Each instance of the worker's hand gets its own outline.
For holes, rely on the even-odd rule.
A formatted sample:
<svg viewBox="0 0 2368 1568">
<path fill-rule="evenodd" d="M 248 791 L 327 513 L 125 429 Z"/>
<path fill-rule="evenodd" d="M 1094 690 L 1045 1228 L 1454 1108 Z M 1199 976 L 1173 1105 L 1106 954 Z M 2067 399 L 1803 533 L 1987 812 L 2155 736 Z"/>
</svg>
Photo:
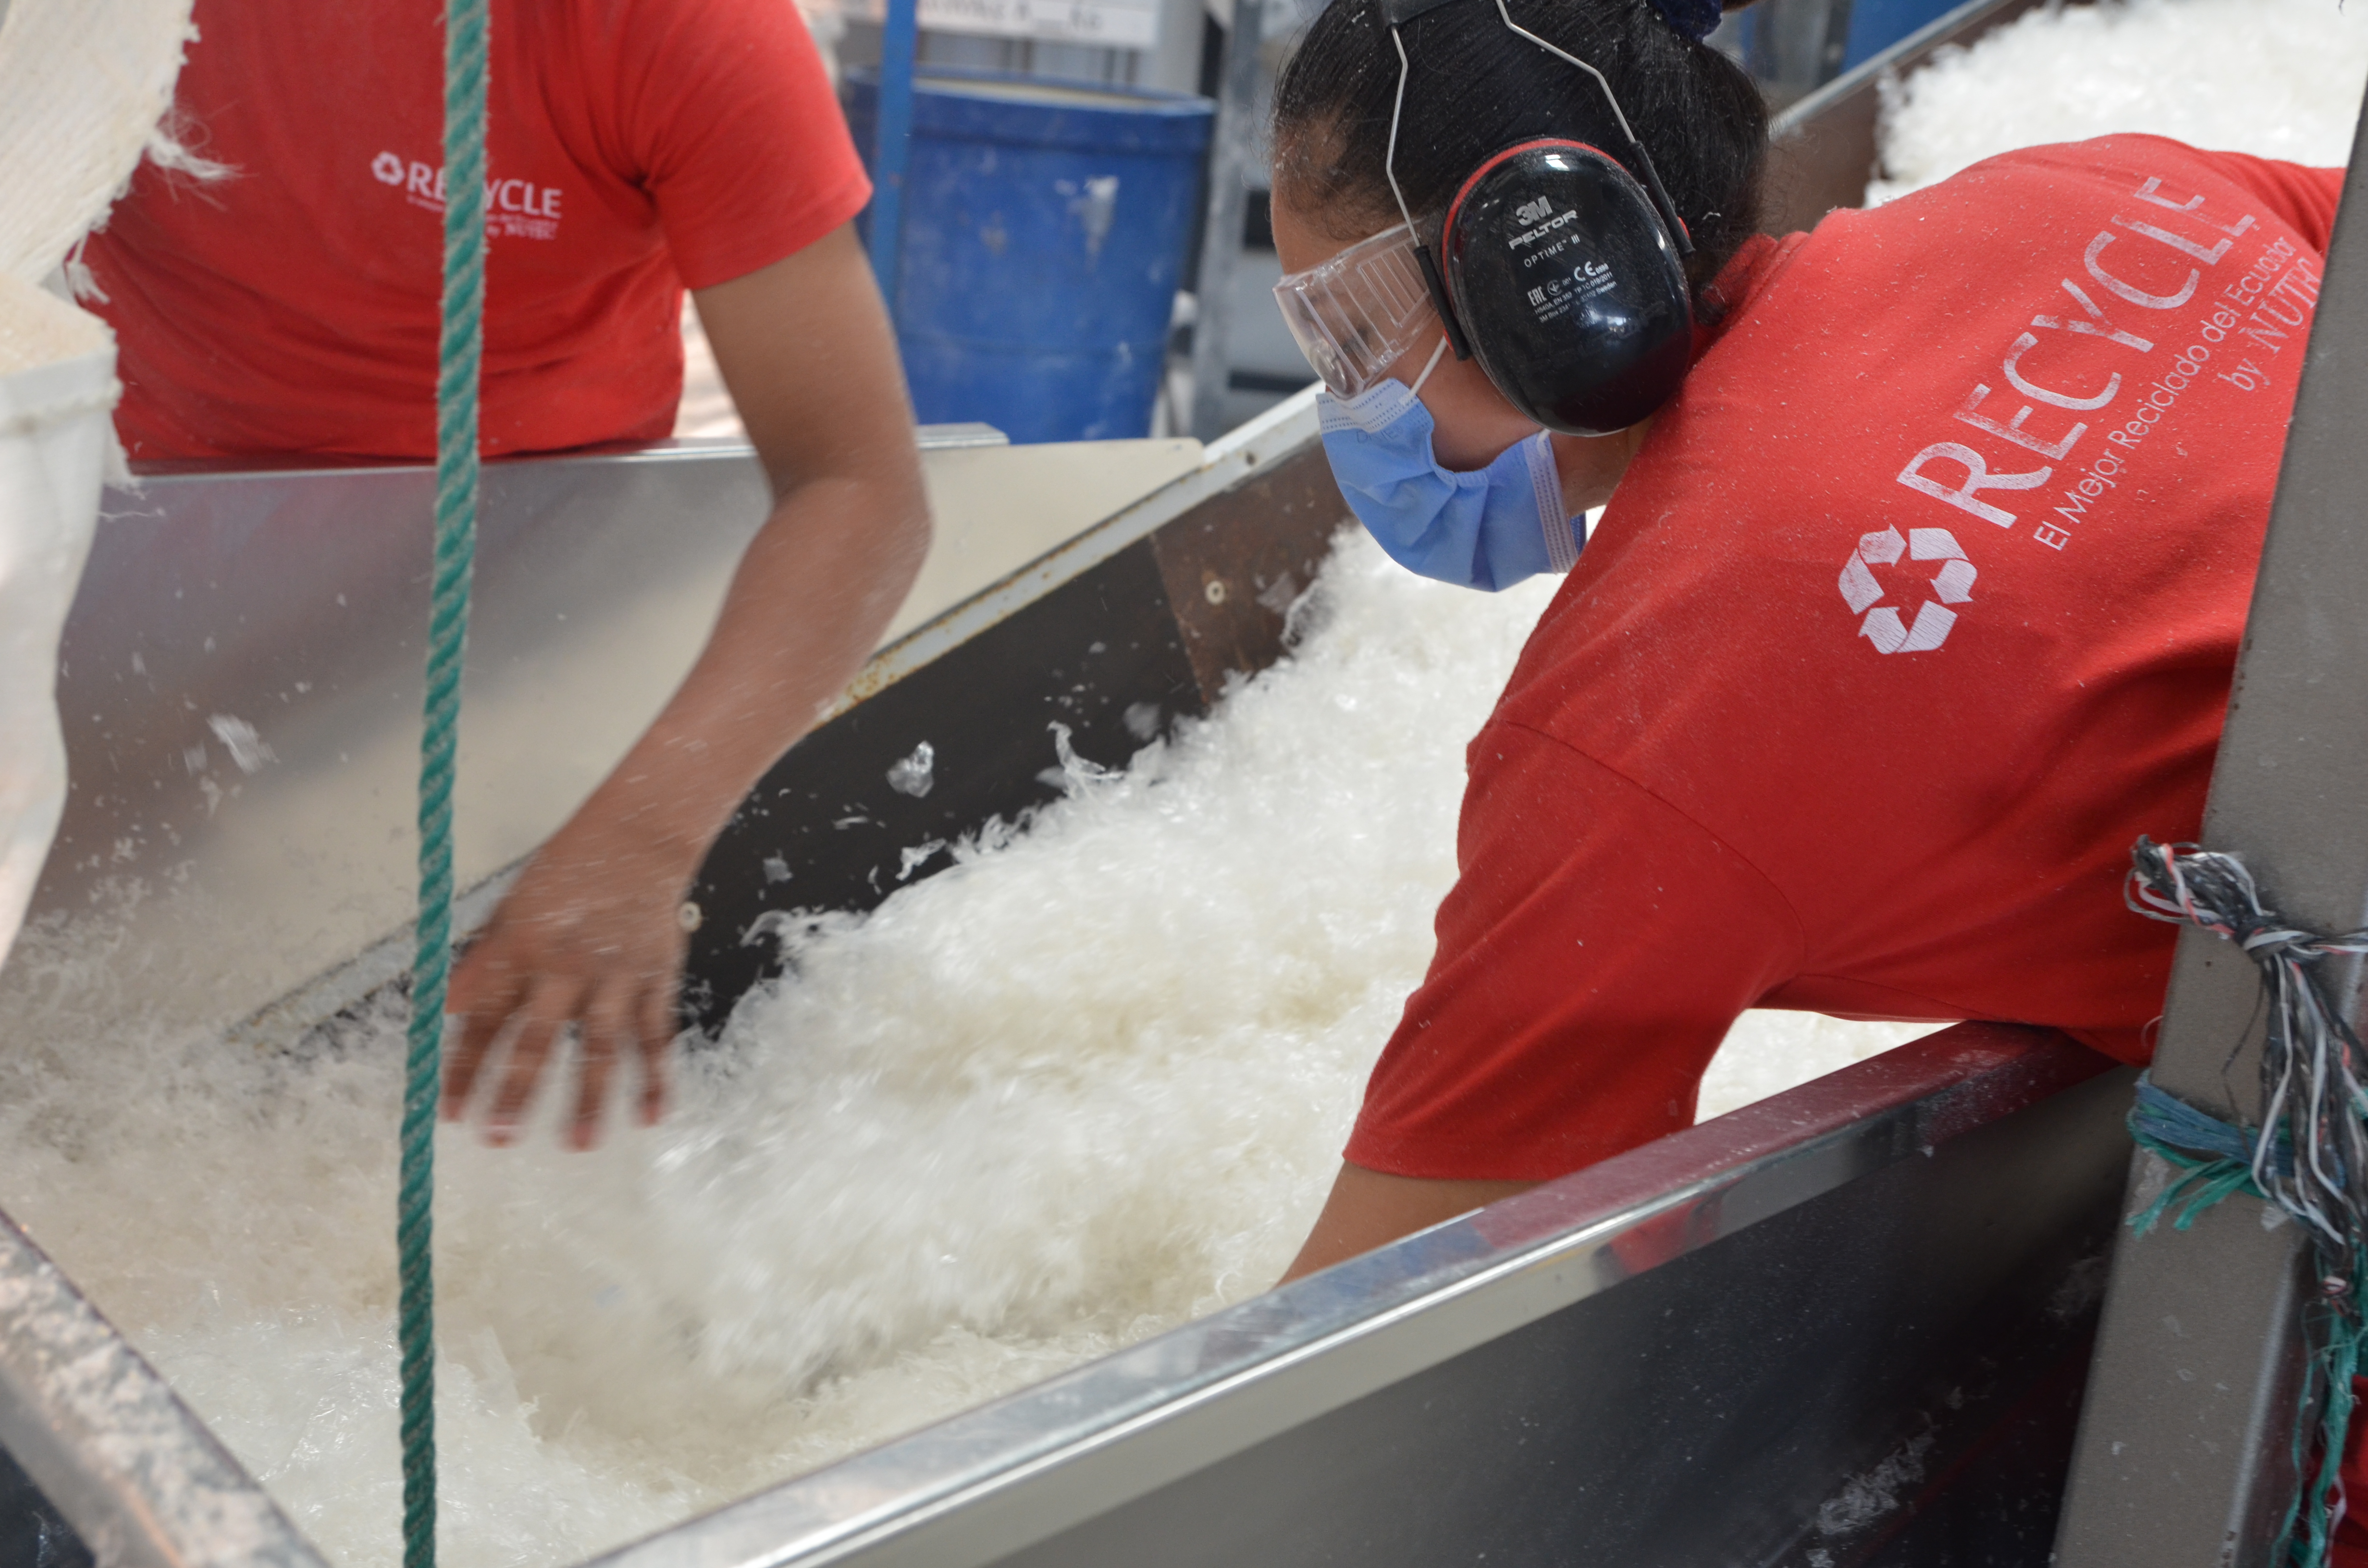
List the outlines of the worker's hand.
<svg viewBox="0 0 2368 1568">
<path fill-rule="evenodd" d="M 598 1142 L 610 1083 L 629 1057 L 638 1071 L 638 1121 L 654 1125 L 666 1107 L 667 1058 L 676 1030 L 676 994 L 687 940 L 678 911 L 691 872 L 681 846 L 655 843 L 601 808 L 597 796 L 535 858 L 455 971 L 447 1012 L 461 1023 L 443 1085 L 442 1115 L 460 1120 L 482 1078 L 495 1083 L 485 1115 L 486 1140 L 498 1147 L 511 1142 L 570 1025 L 578 1036 L 575 1101 L 565 1138 L 574 1148 L 589 1149 Z M 509 1047 L 497 1072 L 489 1072 L 496 1044 L 507 1035 Z"/>
</svg>

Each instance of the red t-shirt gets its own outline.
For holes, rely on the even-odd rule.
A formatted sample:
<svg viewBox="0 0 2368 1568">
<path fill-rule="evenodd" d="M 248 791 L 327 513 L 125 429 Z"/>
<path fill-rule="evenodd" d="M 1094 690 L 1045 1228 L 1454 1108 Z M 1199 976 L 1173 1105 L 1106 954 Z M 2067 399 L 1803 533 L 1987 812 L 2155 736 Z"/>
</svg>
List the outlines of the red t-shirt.
<svg viewBox="0 0 2368 1568">
<path fill-rule="evenodd" d="M 176 92 L 181 131 L 200 153 L 235 170 L 213 184 L 145 165 L 85 255 L 105 300 L 94 305 L 116 327 L 124 394 L 117 424 L 134 459 L 304 451 L 414 458 L 431 455 L 441 253 L 442 0 L 199 0 L 198 28 Z M 869 188 L 815 51 L 791 0 L 495 0 L 492 7 L 486 321 L 482 432 L 486 452 L 547 450 L 668 434 L 680 392 L 680 290 L 729 281 L 791 255 L 852 217 Z"/>
<path fill-rule="evenodd" d="M 2341 176 L 2131 135 L 2009 154 L 1873 211 L 1835 213 L 1810 234 L 1753 244 L 1719 282 L 1730 308 L 1677 400 L 1664 411 L 1470 750 L 1457 884 L 1439 911 L 1437 956 L 1373 1074 L 1347 1157 L 1364 1167 L 1431 1178 L 1547 1179 L 1691 1123 L 1699 1077 L 1736 1015 L 1757 1006 L 1894 1019 L 1993 1019 L 2053 1025 L 2127 1061 L 2146 1056 L 2175 933 L 2125 911 L 2121 886 L 2135 838 L 2191 839 L 2197 833 Z"/>
</svg>

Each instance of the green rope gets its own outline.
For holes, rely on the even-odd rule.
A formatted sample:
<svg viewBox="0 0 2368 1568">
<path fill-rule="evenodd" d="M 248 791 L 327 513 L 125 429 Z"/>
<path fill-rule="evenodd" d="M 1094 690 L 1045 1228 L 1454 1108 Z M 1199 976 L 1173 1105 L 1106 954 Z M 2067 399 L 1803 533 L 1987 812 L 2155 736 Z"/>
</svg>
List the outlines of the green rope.
<svg viewBox="0 0 2368 1568">
<path fill-rule="evenodd" d="M 433 1568 L 436 1551 L 437 1480 L 434 1421 L 434 1300 L 431 1254 L 434 1134 L 450 950 L 452 887 L 452 801 L 460 698 L 478 498 L 479 392 L 485 254 L 484 186 L 489 0 L 446 0 L 445 187 L 446 201 L 437 406 L 437 483 L 434 557 L 419 791 L 419 904 L 401 1140 L 398 1200 L 399 1324 L 404 1562 L 407 1568 Z"/>
<path fill-rule="evenodd" d="M 2142 1238 L 2153 1231 L 2175 1205 L 2183 1205 L 2173 1220 L 2174 1230 L 2190 1231 L 2201 1213 L 2238 1192 L 2267 1201 L 2266 1197 L 2253 1181 L 2250 1165 L 2232 1158 L 2196 1156 L 2165 1142 L 2136 1124 L 2134 1115 L 2131 1130 L 2134 1141 L 2184 1173 L 2169 1182 L 2147 1208 L 2128 1221 L 2134 1234 Z"/>
</svg>

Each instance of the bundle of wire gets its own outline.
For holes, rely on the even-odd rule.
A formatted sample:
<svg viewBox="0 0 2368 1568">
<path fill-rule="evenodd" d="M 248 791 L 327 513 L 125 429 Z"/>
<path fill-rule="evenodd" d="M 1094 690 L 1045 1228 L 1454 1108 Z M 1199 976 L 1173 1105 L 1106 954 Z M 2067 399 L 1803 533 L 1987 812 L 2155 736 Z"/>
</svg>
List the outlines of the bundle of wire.
<svg viewBox="0 0 2368 1568">
<path fill-rule="evenodd" d="M 2340 1506 L 2340 1471 L 2368 1327 L 2362 1304 L 2368 1276 L 2368 1058 L 2356 1031 L 2318 985 L 2314 971 L 2326 958 L 2368 955 L 2368 928 L 2327 937 L 2296 927 L 2265 904 L 2250 870 L 2236 856 L 2141 837 L 2134 848 L 2127 900 L 2135 912 L 2166 923 L 2194 926 L 2238 947 L 2260 971 L 2265 999 L 2258 1108 L 2250 1118 L 2230 1126 L 2147 1084 L 2131 1119 L 2134 1138 L 2183 1172 L 2133 1224 L 2143 1235 L 2174 1205 L 2183 1204 L 2176 1224 L 2186 1229 L 2204 1208 L 2240 1190 L 2265 1199 L 2304 1226 L 2311 1243 L 2318 1290 L 2304 1309 L 2308 1370 L 2300 1408 L 2319 1417 L 2294 1423 L 2295 1472 L 2306 1473 L 2305 1441 L 2316 1437 L 2318 1466 L 2288 1511 L 2284 1528 L 2301 1568 L 2318 1568 L 2327 1559 Z"/>
</svg>

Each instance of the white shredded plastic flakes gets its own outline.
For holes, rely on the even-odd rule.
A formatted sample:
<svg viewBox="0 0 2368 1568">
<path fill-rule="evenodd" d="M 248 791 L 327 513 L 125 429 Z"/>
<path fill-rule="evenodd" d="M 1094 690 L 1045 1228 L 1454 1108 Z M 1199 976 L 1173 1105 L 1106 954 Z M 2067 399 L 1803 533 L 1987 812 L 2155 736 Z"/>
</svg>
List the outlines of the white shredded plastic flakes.
<svg viewBox="0 0 2368 1568">
<path fill-rule="evenodd" d="M 1260 1290 L 1286 1266 L 1326 1192 L 1371 1063 L 1429 959 L 1434 905 L 1452 881 L 1463 744 L 1487 712 L 1554 582 L 1492 597 L 1414 579 L 1352 534 L 1300 617 L 1298 654 L 1112 773 L 1044 735 L 1044 758 L 1069 792 L 1028 829 L 959 848 L 955 867 L 900 891 L 875 914 L 791 926 L 797 979 L 745 1007 L 725 1047 L 689 1065 L 674 1117 L 587 1157 L 558 1149 L 545 1124 L 526 1148 L 496 1153 L 448 1134 L 439 1155 L 438 1252 L 447 1552 L 457 1567 L 568 1562 Z M 35 932 L 0 1051 L 0 1192 L 339 1563 L 393 1563 L 397 1553 L 391 1221 L 399 1018 L 365 1020 L 340 1049 L 293 1061 L 181 1038 L 151 1020 L 94 1021 L 86 997 L 120 954 Z M 1765 1014 L 1721 1058 L 1728 1101 L 1768 1092 L 1917 1031 Z"/>
<path fill-rule="evenodd" d="M 1966 48 L 1951 48 L 1885 94 L 1880 163 L 1884 177 L 1869 187 L 1870 206 L 1940 181 L 1977 161 L 2017 148 L 2135 131 L 2168 135 L 2205 149 L 2246 153 L 2322 167 L 2347 164 L 2368 73 L 2368 7 L 2328 0 L 2109 0 L 2100 4 L 2033 10 Z"/>
</svg>

